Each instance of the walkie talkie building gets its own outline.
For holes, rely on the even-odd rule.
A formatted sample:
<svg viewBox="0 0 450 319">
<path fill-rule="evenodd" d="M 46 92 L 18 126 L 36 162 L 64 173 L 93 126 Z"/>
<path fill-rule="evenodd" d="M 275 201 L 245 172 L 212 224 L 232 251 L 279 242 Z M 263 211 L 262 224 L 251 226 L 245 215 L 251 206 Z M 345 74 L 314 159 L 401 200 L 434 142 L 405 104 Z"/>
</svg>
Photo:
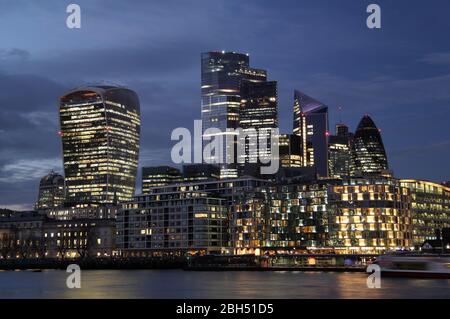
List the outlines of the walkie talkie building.
<svg viewBox="0 0 450 319">
<path fill-rule="evenodd" d="M 67 203 L 72 206 L 92 206 L 108 204 L 131 199 L 134 193 L 138 162 L 140 134 L 140 108 L 138 96 L 134 91 L 125 88 L 112 86 L 92 86 L 78 88 L 67 93 L 60 98 L 60 133 L 62 140 L 64 167 L 67 191 Z"/>
</svg>

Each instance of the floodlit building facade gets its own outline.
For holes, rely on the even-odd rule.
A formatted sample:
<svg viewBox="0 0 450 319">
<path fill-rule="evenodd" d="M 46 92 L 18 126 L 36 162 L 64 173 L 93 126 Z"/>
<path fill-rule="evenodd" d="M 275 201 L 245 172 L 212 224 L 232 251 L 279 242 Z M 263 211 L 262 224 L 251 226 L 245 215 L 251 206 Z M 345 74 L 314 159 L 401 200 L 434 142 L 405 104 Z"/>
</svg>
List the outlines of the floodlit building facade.
<svg viewBox="0 0 450 319">
<path fill-rule="evenodd" d="M 297 184 L 274 186 L 261 188 L 258 192 L 251 192 L 242 196 L 233 207 L 230 228 L 233 248 L 236 254 L 254 254 L 258 255 L 280 253 L 292 253 L 318 248 L 324 248 L 327 244 L 329 212 L 328 199 L 328 185 L 324 183 Z"/>
<path fill-rule="evenodd" d="M 83 219 L 61 220 L 50 219 L 46 216 L 36 212 L 18 212 L 8 216 L 0 217 L 0 259 L 43 258 L 56 258 L 60 259 L 67 258 L 92 257 L 106 257 L 111 256 L 115 248 L 116 225 L 114 219 Z"/>
<path fill-rule="evenodd" d="M 140 135 L 140 108 L 138 96 L 134 91 L 125 88 L 110 86 L 91 86 L 78 88 L 67 93 L 60 98 L 60 134 L 62 139 L 64 168 L 67 191 L 67 204 L 74 206 L 101 205 L 131 199 L 134 193 L 137 171 Z"/>
<path fill-rule="evenodd" d="M 329 233 L 329 245 L 337 251 L 356 253 L 380 253 L 392 250 L 408 249 L 412 248 L 412 232 L 411 193 L 409 189 L 402 186 L 397 179 L 380 176 L 360 178 L 350 178 L 342 180 L 339 184 L 332 186 L 330 190 L 330 200 L 333 212 L 331 216 Z"/>
<path fill-rule="evenodd" d="M 231 213 L 230 226 L 232 245 L 236 254 L 262 254 L 316 252 L 370 254 L 382 253 L 393 250 L 410 249 L 412 244 L 411 196 L 409 189 L 401 186 L 398 180 L 381 176 L 335 180 L 323 180 L 287 183 L 283 185 L 263 187 L 244 194 L 236 201 Z"/>
</svg>

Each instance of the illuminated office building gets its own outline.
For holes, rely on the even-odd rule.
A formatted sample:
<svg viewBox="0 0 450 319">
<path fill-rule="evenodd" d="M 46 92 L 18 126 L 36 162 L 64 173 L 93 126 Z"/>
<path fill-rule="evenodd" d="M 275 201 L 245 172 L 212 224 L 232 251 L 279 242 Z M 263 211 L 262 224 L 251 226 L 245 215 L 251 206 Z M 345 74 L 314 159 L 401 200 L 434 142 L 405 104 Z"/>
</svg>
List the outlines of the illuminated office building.
<svg viewBox="0 0 450 319">
<path fill-rule="evenodd" d="M 216 180 L 220 179 L 220 169 L 218 166 L 211 164 L 188 164 L 183 166 L 182 181 L 186 183 L 193 182 L 207 181 Z"/>
<path fill-rule="evenodd" d="M 235 134 L 231 132 L 227 133 L 227 128 L 232 129 L 239 128 L 241 97 L 241 82 L 245 80 L 255 82 L 266 82 L 266 71 L 252 68 L 249 65 L 249 56 L 245 54 L 221 51 L 223 52 L 211 52 L 203 53 L 201 57 L 201 102 L 202 116 L 203 138 L 215 139 L 216 138 L 226 140 L 227 136 L 231 139 L 235 138 Z M 204 158 L 203 160 L 208 163 L 218 163 L 221 159 L 221 178 L 237 177 L 237 168 L 235 154 L 230 148 L 235 147 L 235 143 L 225 143 L 224 141 L 222 150 L 216 154 L 215 158 Z M 213 132 L 205 133 L 205 130 L 218 128 L 222 133 Z M 234 164 L 226 164 L 225 161 L 232 162 Z M 210 141 L 204 141 L 205 145 Z"/>
<path fill-rule="evenodd" d="M 355 133 L 352 144 L 352 162 L 351 175 L 357 175 L 363 173 L 379 173 L 388 169 L 388 163 L 386 154 L 380 133 L 372 119 L 366 114 L 361 120 Z"/>
<path fill-rule="evenodd" d="M 117 239 L 118 248 L 123 256 L 144 256 L 177 254 L 175 255 L 221 253 L 226 247 L 228 243 L 227 228 L 228 224 L 227 211 L 224 199 L 199 191 L 180 191 L 174 188 L 152 188 L 152 193 L 134 197 L 133 201 L 124 203 L 117 217 L 118 234 Z"/>
<path fill-rule="evenodd" d="M 301 140 L 300 136 L 292 134 L 280 134 L 279 137 L 279 151 L 280 167 L 287 168 L 298 168 L 303 167 L 302 162 L 301 144 Z"/>
<path fill-rule="evenodd" d="M 233 207 L 230 228 L 234 250 L 236 254 L 251 254 L 262 255 L 274 253 L 286 253 L 310 249 L 325 247 L 327 242 L 328 226 L 328 202 L 327 183 L 307 183 L 303 184 L 281 185 L 261 188 L 255 192 L 244 194 L 238 199 Z"/>
<path fill-rule="evenodd" d="M 182 177 L 181 173 L 179 169 L 168 166 L 158 166 L 154 167 L 142 167 L 142 193 L 145 194 L 149 192 L 150 187 L 163 186 L 181 181 Z"/>
<path fill-rule="evenodd" d="M 67 191 L 67 204 L 78 207 L 102 205 L 131 199 L 134 193 L 138 161 L 140 130 L 140 108 L 137 94 L 131 90 L 125 88 L 109 86 L 91 86 L 76 89 L 69 92 L 60 98 L 60 122 L 64 161 L 64 167 Z"/>
<path fill-rule="evenodd" d="M 261 82 L 243 81 L 241 84 L 241 101 L 239 126 L 243 131 L 246 136 L 245 145 L 245 152 L 240 160 L 245 163 L 240 167 L 247 168 L 257 174 L 262 163 L 258 160 L 262 158 L 265 164 L 271 159 L 272 148 L 271 131 L 265 129 L 278 129 L 277 99 L 277 82 L 273 81 L 267 82 Z M 260 139 L 266 141 L 264 145 L 260 145 Z"/>
<path fill-rule="evenodd" d="M 296 181 L 283 183 L 273 186 L 262 186 L 243 193 L 236 198 L 230 214 L 230 229 L 232 245 L 236 254 L 298 253 L 305 252 L 352 253 L 358 254 L 371 253 L 380 253 L 388 251 L 411 248 L 412 240 L 411 195 L 409 189 L 400 185 L 397 179 L 380 176 L 337 180 Z"/>
<path fill-rule="evenodd" d="M 418 180 L 406 180 L 401 180 L 402 186 L 410 189 L 412 196 L 412 209 L 413 237 L 414 245 L 420 246 L 427 240 L 438 240 L 437 234 L 442 232 L 443 228 L 450 228 L 450 188 L 443 185 L 431 182 Z"/>
<path fill-rule="evenodd" d="M 194 182 L 185 182 L 163 186 L 150 188 L 149 193 L 135 196 L 132 200 L 122 204 L 117 217 L 117 243 L 121 254 L 125 256 L 143 256 L 173 254 L 218 253 L 230 251 L 229 228 L 229 210 L 238 196 L 269 183 L 268 181 L 249 177 L 223 180 L 201 180 Z"/>
<path fill-rule="evenodd" d="M 44 210 L 56 208 L 60 207 L 64 204 L 65 198 L 65 186 L 64 177 L 58 174 L 52 171 L 40 180 L 38 200 L 35 206 L 36 210 Z"/>
<path fill-rule="evenodd" d="M 294 93 L 294 118 L 293 133 L 301 137 L 303 166 L 314 166 L 318 175 L 322 177 L 328 177 L 328 107 L 322 103 L 312 98 L 301 92 L 296 90 Z"/>
<path fill-rule="evenodd" d="M 354 178 L 345 179 L 337 185 L 333 185 L 330 190 L 330 201 L 333 212 L 329 221 L 329 245 L 338 252 L 353 253 L 378 253 L 392 250 L 409 249 L 413 243 L 412 236 L 411 194 L 409 189 L 400 185 L 398 179 L 381 177 Z"/>
<path fill-rule="evenodd" d="M 352 163 L 351 149 L 352 137 L 352 133 L 350 133 L 348 127 L 344 124 L 336 124 L 336 135 L 330 135 L 328 139 L 328 156 L 329 176 L 332 178 L 341 178 L 346 176 L 350 176 L 350 172 Z"/>
</svg>

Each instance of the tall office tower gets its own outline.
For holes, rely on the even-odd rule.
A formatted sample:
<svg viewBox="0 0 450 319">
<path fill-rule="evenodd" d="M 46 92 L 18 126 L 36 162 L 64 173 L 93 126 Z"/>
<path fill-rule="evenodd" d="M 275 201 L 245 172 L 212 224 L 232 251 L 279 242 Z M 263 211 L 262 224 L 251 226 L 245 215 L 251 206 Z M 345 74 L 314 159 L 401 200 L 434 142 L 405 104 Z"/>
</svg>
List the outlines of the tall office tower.
<svg viewBox="0 0 450 319">
<path fill-rule="evenodd" d="M 341 123 L 336 125 L 336 135 L 330 135 L 328 141 L 328 154 L 329 172 L 329 176 L 333 178 L 342 178 L 346 176 L 350 176 L 350 172 L 352 160 L 351 151 L 351 146 L 353 135 L 349 130 L 349 127 L 346 125 Z"/>
<path fill-rule="evenodd" d="M 317 174 L 321 177 L 328 177 L 328 107 L 322 103 L 312 98 L 301 92 L 296 90 L 294 94 L 294 123 L 293 134 L 301 136 L 303 166 L 315 166 Z M 312 149 L 308 146 L 308 142 L 311 143 Z"/>
<path fill-rule="evenodd" d="M 131 199 L 134 193 L 137 172 L 140 136 L 140 108 L 138 96 L 134 91 L 124 88 L 112 86 L 92 86 L 83 87 L 70 91 L 60 98 L 60 122 L 67 193 L 67 205 L 79 207 L 104 205 Z"/>
<path fill-rule="evenodd" d="M 243 133 L 246 135 L 245 146 L 245 152 L 239 160 L 246 163 L 239 165 L 243 170 L 243 173 L 254 172 L 250 175 L 259 174 L 259 169 L 263 164 L 258 159 L 265 159 L 264 163 L 270 160 L 272 151 L 271 150 L 272 141 L 270 131 L 264 129 L 274 129 L 278 128 L 277 95 L 277 81 L 263 82 L 255 82 L 244 80 L 241 84 L 241 102 L 239 127 L 243 129 Z M 266 141 L 264 146 L 259 144 L 261 138 Z"/>
<path fill-rule="evenodd" d="M 168 166 L 158 166 L 154 167 L 142 167 L 142 193 L 146 195 L 151 187 L 156 187 L 163 186 L 174 183 L 181 182 L 182 176 L 180 170 L 176 168 Z"/>
<path fill-rule="evenodd" d="M 366 114 L 361 120 L 355 133 L 352 145 L 352 157 L 353 161 L 351 171 L 351 175 L 356 175 L 362 173 L 379 173 L 388 169 L 388 163 L 386 154 L 380 133 L 372 119 Z"/>
<path fill-rule="evenodd" d="M 235 152 L 230 149 L 235 147 L 235 143 L 226 143 L 227 135 L 230 140 L 236 135 L 232 133 L 226 133 L 226 128 L 235 129 L 239 127 L 239 112 L 241 101 L 241 94 L 240 89 L 242 80 L 246 80 L 254 82 L 266 82 L 266 71 L 252 68 L 249 67 L 249 56 L 245 54 L 221 51 L 223 52 L 211 52 L 203 53 L 201 57 L 201 102 L 202 114 L 203 138 L 219 139 L 223 139 L 222 148 L 214 158 L 204 158 L 205 163 L 216 163 L 221 162 L 221 178 L 236 177 L 237 171 L 236 158 L 232 156 Z M 206 130 L 216 128 L 222 132 L 210 132 L 205 133 Z M 235 162 L 232 164 L 227 164 L 227 162 Z M 204 141 L 205 145 L 210 141 Z M 220 156 L 222 160 L 218 159 Z"/>
<path fill-rule="evenodd" d="M 303 164 L 301 152 L 301 141 L 300 136 L 292 134 L 280 134 L 279 137 L 279 149 L 280 167 L 285 168 L 298 168 L 303 167 Z"/>
<path fill-rule="evenodd" d="M 329 172 L 329 176 L 333 178 L 341 178 L 346 176 L 350 176 L 350 170 L 352 157 L 351 156 L 351 151 L 348 137 L 337 135 L 330 135 L 328 142 L 328 154 Z"/>
<path fill-rule="evenodd" d="M 40 181 L 38 199 L 35 206 L 36 210 L 42 210 L 51 209 L 55 208 L 60 207 L 64 204 L 65 196 L 65 186 L 64 177 L 57 173 L 52 170 L 48 175 L 44 176 Z"/>
<path fill-rule="evenodd" d="M 336 124 L 336 135 L 338 136 L 342 136 L 346 137 L 351 136 L 352 133 L 349 132 L 349 127 L 345 124 L 341 123 L 337 123 L 339 124 Z"/>
</svg>

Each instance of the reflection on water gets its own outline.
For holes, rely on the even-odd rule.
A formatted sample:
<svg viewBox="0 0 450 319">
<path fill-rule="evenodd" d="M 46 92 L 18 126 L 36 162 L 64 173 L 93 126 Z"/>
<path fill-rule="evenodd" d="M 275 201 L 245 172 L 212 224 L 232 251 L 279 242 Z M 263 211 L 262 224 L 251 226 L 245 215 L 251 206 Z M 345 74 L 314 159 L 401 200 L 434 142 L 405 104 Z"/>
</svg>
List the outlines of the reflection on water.
<svg viewBox="0 0 450 319">
<path fill-rule="evenodd" d="M 65 283 L 68 275 L 65 271 L 49 270 L 38 273 L 26 271 L 8 271 L 0 272 L 0 298 L 225 298 L 378 298 L 450 298 L 450 280 L 429 280 L 394 278 L 382 278 L 381 289 L 368 289 L 366 285 L 366 273 L 330 273 L 308 272 L 187 272 L 180 270 L 95 270 L 82 272 L 82 289 L 67 289 Z"/>
</svg>

